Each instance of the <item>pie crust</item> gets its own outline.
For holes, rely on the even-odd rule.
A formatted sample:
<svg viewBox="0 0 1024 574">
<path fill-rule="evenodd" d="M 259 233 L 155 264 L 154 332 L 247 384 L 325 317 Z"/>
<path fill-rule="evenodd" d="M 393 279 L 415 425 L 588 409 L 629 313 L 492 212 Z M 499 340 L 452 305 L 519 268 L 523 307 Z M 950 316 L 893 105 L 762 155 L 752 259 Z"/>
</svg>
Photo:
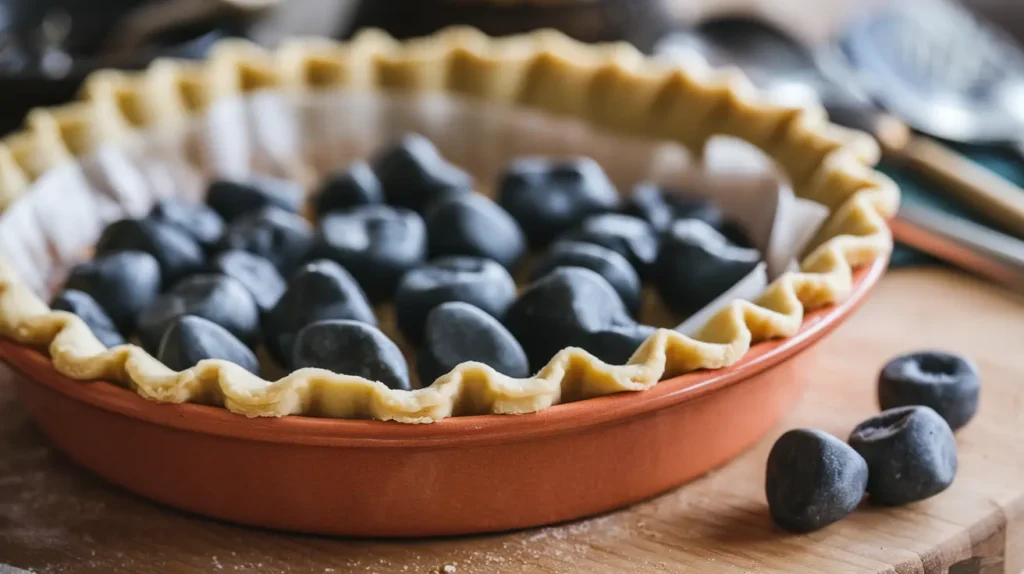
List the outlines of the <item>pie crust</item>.
<svg viewBox="0 0 1024 574">
<path fill-rule="evenodd" d="M 174 127 L 218 99 L 267 88 L 306 92 L 338 87 L 401 92 L 446 92 L 573 116 L 614 132 L 677 141 L 698 154 L 712 134 L 732 135 L 756 145 L 773 158 L 789 178 L 797 195 L 824 204 L 831 212 L 797 271 L 781 275 L 754 301 L 737 300 L 715 314 L 693 338 L 661 328 L 640 347 L 626 365 L 607 365 L 579 348 L 562 349 L 534 378 L 513 380 L 480 363 L 464 363 L 428 387 L 411 391 L 391 390 L 380 383 L 315 369 L 301 369 L 275 381 L 264 380 L 227 361 L 210 360 L 176 373 L 133 344 L 106 350 L 82 321 L 70 313 L 53 311 L 0 260 L 0 334 L 27 345 L 48 349 L 54 367 L 68 378 L 114 380 L 152 401 L 222 405 L 233 412 L 249 416 L 303 415 L 428 423 L 454 415 L 534 412 L 558 403 L 649 388 L 660 380 L 695 370 L 721 368 L 739 361 L 754 342 L 793 335 L 799 329 L 805 312 L 846 299 L 852 288 L 852 269 L 889 254 L 893 242 L 885 220 L 896 213 L 900 195 L 895 183 L 870 167 L 879 159 L 879 148 L 869 136 L 829 124 L 823 110 L 790 108 L 766 102 L 738 71 L 683 67 L 648 59 L 626 44 L 586 46 L 550 30 L 494 40 L 473 29 L 452 28 L 427 38 L 398 42 L 378 31 L 365 31 L 346 44 L 320 39 L 293 40 L 272 53 L 242 41 L 223 41 L 204 64 L 158 61 L 141 73 L 101 71 L 88 78 L 81 102 L 30 113 L 26 130 L 0 141 L 0 208 L 12 202 L 46 171 L 142 127 Z"/>
</svg>

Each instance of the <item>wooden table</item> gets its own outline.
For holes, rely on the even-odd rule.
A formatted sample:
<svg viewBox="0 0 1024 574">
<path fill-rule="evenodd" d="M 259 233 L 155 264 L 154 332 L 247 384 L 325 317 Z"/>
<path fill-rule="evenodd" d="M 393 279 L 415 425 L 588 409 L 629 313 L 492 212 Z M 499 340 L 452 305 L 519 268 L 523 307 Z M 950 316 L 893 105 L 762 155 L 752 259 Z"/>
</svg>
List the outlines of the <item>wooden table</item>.
<svg viewBox="0 0 1024 574">
<path fill-rule="evenodd" d="M 571 524 L 501 535 L 422 541 L 352 541 L 283 534 L 238 527 L 190 516 L 147 502 L 95 479 L 49 448 L 15 400 L 8 372 L 0 373 L 0 562 L 45 573 L 112 572 L 150 573 L 163 572 L 382 572 L 508 573 L 529 572 L 704 572 L 840 573 L 857 572 L 988 574 L 1024 571 L 1024 305 L 1024 300 L 964 276 L 941 270 L 897 271 L 885 278 L 866 306 L 824 343 L 828 349 L 817 381 L 794 413 L 754 449 L 719 471 L 653 500 L 619 512 Z M 764 461 L 774 438 L 790 427 L 811 425 L 845 437 L 856 422 L 875 412 L 874 379 L 882 362 L 898 352 L 927 347 L 947 348 L 976 358 L 984 375 L 980 416 L 959 434 L 960 472 L 951 490 L 930 500 L 898 509 L 862 508 L 846 520 L 823 531 L 800 537 L 779 532 L 769 521 L 763 494 Z"/>
</svg>

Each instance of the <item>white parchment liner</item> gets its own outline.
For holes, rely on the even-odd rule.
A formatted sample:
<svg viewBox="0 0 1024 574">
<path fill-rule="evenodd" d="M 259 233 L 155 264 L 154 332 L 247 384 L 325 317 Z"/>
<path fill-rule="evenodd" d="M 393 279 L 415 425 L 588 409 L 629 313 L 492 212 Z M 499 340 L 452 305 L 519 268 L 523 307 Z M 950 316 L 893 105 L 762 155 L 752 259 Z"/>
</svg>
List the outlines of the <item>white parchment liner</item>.
<svg viewBox="0 0 1024 574">
<path fill-rule="evenodd" d="M 178 130 L 137 133 L 120 142 L 105 145 L 86 158 L 51 171 L 34 183 L 33 189 L 0 218 L 0 253 L 35 290 L 49 296 L 69 264 L 86 256 L 105 224 L 119 217 L 143 215 L 157 198 L 173 193 L 199 198 L 207 180 L 214 177 L 242 177 L 255 172 L 295 178 L 312 187 L 328 172 L 339 169 L 413 130 L 433 140 L 447 158 L 475 175 L 478 190 L 489 195 L 508 161 L 522 155 L 592 156 L 625 194 L 640 181 L 651 180 L 693 194 L 710 197 L 744 227 L 756 247 L 763 253 L 766 261 L 728 292 L 678 327 L 690 334 L 720 307 L 737 298 L 754 299 L 770 281 L 795 265 L 795 260 L 827 215 L 825 207 L 794 196 L 766 156 L 752 146 L 731 138 L 716 138 L 709 142 L 702 161 L 696 161 L 680 145 L 618 136 L 592 129 L 581 121 L 444 95 L 399 96 L 376 93 L 336 91 L 306 97 L 271 91 L 215 102 L 203 116 Z"/>
</svg>

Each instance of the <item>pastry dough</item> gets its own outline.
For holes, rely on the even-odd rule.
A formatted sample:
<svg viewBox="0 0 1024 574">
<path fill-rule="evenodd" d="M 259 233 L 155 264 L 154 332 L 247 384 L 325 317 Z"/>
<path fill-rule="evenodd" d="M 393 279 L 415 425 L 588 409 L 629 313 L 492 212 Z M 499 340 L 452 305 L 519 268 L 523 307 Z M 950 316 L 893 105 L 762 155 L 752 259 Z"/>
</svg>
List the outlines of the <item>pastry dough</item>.
<svg viewBox="0 0 1024 574">
<path fill-rule="evenodd" d="M 187 122 L 189 115 L 220 99 L 264 88 L 307 91 L 344 86 L 358 89 L 419 92 L 442 91 L 573 116 L 613 131 L 677 141 L 698 152 L 712 135 L 729 134 L 755 144 L 772 157 L 788 175 L 798 195 L 826 205 L 832 212 L 797 271 L 781 275 L 754 301 L 738 300 L 721 309 L 691 338 L 674 331 L 660 329 L 641 346 L 626 365 L 607 365 L 579 348 L 565 348 L 532 379 L 512 379 L 478 363 L 465 363 L 425 388 L 410 391 L 392 390 L 380 383 L 313 369 L 302 369 L 276 381 L 267 381 L 225 361 L 209 360 L 178 374 L 132 344 L 106 350 L 76 316 L 52 310 L 0 260 L 0 334 L 24 344 L 48 349 L 56 370 L 72 378 L 113 380 L 154 401 L 211 403 L 248 416 L 304 415 L 426 423 L 454 415 L 533 412 L 555 404 L 624 391 L 643 391 L 663 379 L 698 369 L 716 369 L 736 363 L 758 341 L 795 334 L 806 311 L 844 300 L 852 290 L 852 269 L 889 254 L 893 243 L 886 221 L 898 209 L 899 191 L 893 182 L 870 167 L 879 157 L 878 147 L 868 136 L 829 124 L 821 111 L 787 108 L 764 102 L 743 76 L 731 70 L 685 69 L 647 59 L 627 45 L 585 46 L 549 30 L 511 38 L 491 39 L 474 30 L 456 27 L 429 38 L 400 43 L 376 31 L 365 32 L 346 45 L 325 40 L 294 40 L 273 53 L 235 40 L 220 43 L 207 63 L 198 66 L 161 60 L 142 73 L 100 72 L 87 81 L 84 100 L 58 109 L 34 111 L 27 130 L 0 142 L 0 207 L 14 201 L 41 173 L 140 127 Z"/>
</svg>

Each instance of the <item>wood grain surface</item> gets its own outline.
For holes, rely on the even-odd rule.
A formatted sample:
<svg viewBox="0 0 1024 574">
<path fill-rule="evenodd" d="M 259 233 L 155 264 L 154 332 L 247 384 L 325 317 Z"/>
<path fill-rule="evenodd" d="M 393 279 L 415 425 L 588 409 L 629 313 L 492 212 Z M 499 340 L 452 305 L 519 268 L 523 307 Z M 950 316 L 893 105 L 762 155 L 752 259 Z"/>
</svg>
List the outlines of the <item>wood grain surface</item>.
<svg viewBox="0 0 1024 574">
<path fill-rule="evenodd" d="M 282 534 L 214 522 L 154 505 L 93 478 L 47 446 L 16 401 L 8 372 L 0 370 L 0 563 L 44 573 L 353 572 L 438 572 L 459 574 L 528 572 L 875 573 L 1018 574 L 1024 566 L 1024 299 L 949 270 L 897 271 L 886 277 L 863 309 L 826 341 L 820 376 L 794 413 L 752 451 L 702 479 L 633 508 L 570 524 L 493 536 L 413 541 L 355 541 Z M 763 494 L 764 462 L 773 440 L 787 428 L 812 425 L 845 438 L 855 423 L 875 412 L 875 374 L 886 359 L 898 352 L 928 347 L 949 349 L 970 355 L 979 363 L 983 377 L 980 415 L 958 434 L 961 470 L 952 489 L 930 500 L 894 510 L 863 506 L 851 517 L 820 532 L 799 536 L 779 532 L 769 521 Z"/>
</svg>

